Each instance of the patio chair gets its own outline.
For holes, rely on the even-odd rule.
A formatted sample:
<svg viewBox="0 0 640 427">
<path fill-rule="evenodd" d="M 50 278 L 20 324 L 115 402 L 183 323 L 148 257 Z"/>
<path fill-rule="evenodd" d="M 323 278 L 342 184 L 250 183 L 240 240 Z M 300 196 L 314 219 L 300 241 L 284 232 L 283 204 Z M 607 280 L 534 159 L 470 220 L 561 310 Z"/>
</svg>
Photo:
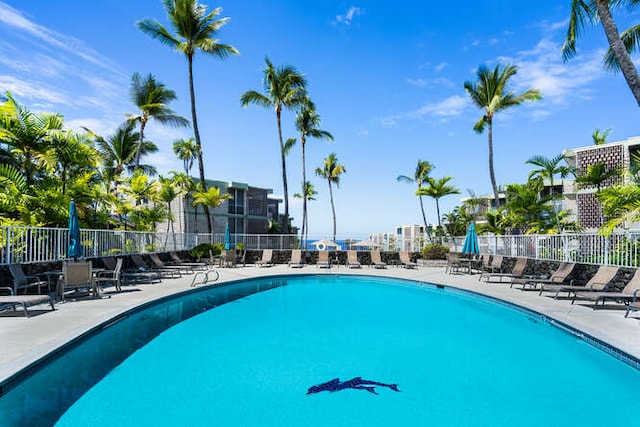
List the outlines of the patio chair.
<svg viewBox="0 0 640 427">
<path fill-rule="evenodd" d="M 272 258 L 273 256 L 273 250 L 271 249 L 264 249 L 262 253 L 262 258 L 259 260 L 255 262 L 256 267 L 269 267 L 273 266 Z"/>
<path fill-rule="evenodd" d="M 573 305 L 576 299 L 582 299 L 589 300 L 594 302 L 593 309 L 596 309 L 600 300 L 603 306 L 607 300 L 614 300 L 621 303 L 628 304 L 636 300 L 640 293 L 640 269 L 637 269 L 631 279 L 622 290 L 621 292 L 576 292 L 572 301 Z"/>
<path fill-rule="evenodd" d="M 15 295 L 11 287 L 0 287 L 0 292 L 1 290 L 9 295 L 0 295 L 0 306 L 7 305 L 11 306 L 14 311 L 17 305 L 22 306 L 26 318 L 30 317 L 30 314 L 27 308 L 29 306 L 44 303 L 49 303 L 53 312 L 55 309 L 53 299 L 51 295 Z"/>
<path fill-rule="evenodd" d="M 302 262 L 302 250 L 298 249 L 293 249 L 291 252 L 291 257 L 289 263 L 288 261 L 288 266 L 292 268 L 301 268 L 305 266 Z"/>
<path fill-rule="evenodd" d="M 383 262 L 381 259 L 381 254 L 379 250 L 375 250 L 371 252 L 371 261 L 374 267 L 380 269 L 385 268 L 387 267 L 387 263 Z"/>
<path fill-rule="evenodd" d="M 235 249 L 230 249 L 232 250 L 223 250 L 220 256 L 220 266 L 223 267 L 234 268 L 237 264 L 237 257 Z"/>
<path fill-rule="evenodd" d="M 640 301 L 636 301 L 635 298 L 627 307 L 627 309 L 625 314 L 625 318 L 628 317 L 629 313 L 632 311 L 640 311 Z"/>
<path fill-rule="evenodd" d="M 417 268 L 418 264 L 414 262 L 411 261 L 411 256 L 409 251 L 401 251 L 399 254 L 400 261 L 403 267 L 406 268 L 410 269 Z"/>
<path fill-rule="evenodd" d="M 165 262 L 160 259 L 157 253 L 149 253 L 149 257 L 153 263 L 154 266 L 160 269 L 173 269 L 179 272 L 181 278 L 182 273 L 189 274 L 193 274 L 193 268 L 189 266 L 181 265 L 171 265 Z"/>
<path fill-rule="evenodd" d="M 522 290 L 526 290 L 527 286 L 531 289 L 536 289 L 538 284 L 543 285 L 563 284 L 566 282 L 573 271 L 576 264 L 572 262 L 562 262 L 554 272 L 549 277 L 533 276 L 513 279 L 510 288 L 517 284 L 522 285 Z"/>
<path fill-rule="evenodd" d="M 450 252 L 446 254 L 447 262 L 447 266 L 445 270 L 446 273 L 451 274 L 455 272 L 459 272 L 462 269 L 466 268 L 460 256 L 461 254 L 457 252 Z"/>
<path fill-rule="evenodd" d="M 79 296 L 78 294 L 85 292 L 90 296 L 98 297 L 98 291 L 93 280 L 92 273 L 92 261 L 78 261 L 68 260 L 63 262 L 63 281 L 59 285 L 56 293 L 59 299 L 65 300 L 65 293 L 70 290 L 73 290 L 74 295 Z"/>
<path fill-rule="evenodd" d="M 102 289 L 104 284 L 113 284 L 117 292 L 121 292 L 121 275 L 123 262 L 123 258 L 118 258 L 114 269 L 109 269 L 96 273 L 93 279 L 96 287 Z"/>
<path fill-rule="evenodd" d="M 38 287 L 38 294 L 42 293 L 41 292 L 41 287 L 45 286 L 48 288 L 49 284 L 47 280 L 42 280 L 42 278 L 36 275 L 26 275 L 23 270 L 21 264 L 9 264 L 9 269 L 11 274 L 13 278 L 13 289 L 12 291 L 13 295 L 17 295 L 20 288 L 25 290 L 32 287 Z"/>
<path fill-rule="evenodd" d="M 524 277 L 524 271 L 526 267 L 527 261 L 527 257 L 517 257 L 516 262 L 511 272 L 487 272 L 484 277 L 486 282 L 489 282 L 491 278 L 498 278 L 500 283 L 504 277 L 511 280 L 512 284 L 515 279 L 520 279 Z"/>
<path fill-rule="evenodd" d="M 361 264 L 358 260 L 357 251 L 355 250 L 347 250 L 347 266 L 350 268 L 362 268 Z"/>
<path fill-rule="evenodd" d="M 502 273 L 502 269 L 503 255 L 493 255 L 492 259 L 490 263 L 487 268 L 483 268 L 483 269 L 478 280 L 480 281 L 487 275 L 498 273 Z"/>
<path fill-rule="evenodd" d="M 318 258 L 317 267 L 320 268 L 330 268 L 330 266 L 329 251 L 325 250 L 321 250 L 319 251 L 318 252 Z"/>
<path fill-rule="evenodd" d="M 608 266 L 600 266 L 595 275 L 584 285 L 559 285 L 543 284 L 539 294 L 545 291 L 550 292 L 555 292 L 554 299 L 557 299 L 561 292 L 567 292 L 568 295 L 574 294 L 580 291 L 591 292 L 604 292 L 615 277 L 618 272 L 618 267 Z"/>
</svg>

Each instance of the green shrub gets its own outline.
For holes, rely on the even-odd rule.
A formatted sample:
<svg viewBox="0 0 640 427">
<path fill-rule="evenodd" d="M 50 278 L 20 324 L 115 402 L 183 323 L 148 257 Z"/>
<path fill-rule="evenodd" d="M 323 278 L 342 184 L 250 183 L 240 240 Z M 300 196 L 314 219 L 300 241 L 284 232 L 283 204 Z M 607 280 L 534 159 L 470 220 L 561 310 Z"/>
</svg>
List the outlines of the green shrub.
<svg viewBox="0 0 640 427">
<path fill-rule="evenodd" d="M 191 249 L 189 253 L 193 258 L 198 259 L 209 257 L 210 253 L 214 256 L 220 255 L 224 246 L 223 244 L 202 243 Z"/>
<path fill-rule="evenodd" d="M 422 259 L 433 260 L 442 260 L 446 259 L 446 255 L 450 252 L 449 251 L 448 247 L 438 244 L 431 244 L 424 247 L 421 252 Z"/>
</svg>

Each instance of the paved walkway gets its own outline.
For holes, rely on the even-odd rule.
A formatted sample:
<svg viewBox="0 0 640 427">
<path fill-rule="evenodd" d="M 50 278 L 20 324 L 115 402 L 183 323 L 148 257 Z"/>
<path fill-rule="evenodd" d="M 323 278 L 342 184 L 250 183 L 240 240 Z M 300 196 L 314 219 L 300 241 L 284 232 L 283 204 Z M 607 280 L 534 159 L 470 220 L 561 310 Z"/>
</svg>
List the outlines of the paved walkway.
<svg viewBox="0 0 640 427">
<path fill-rule="evenodd" d="M 487 283 L 478 281 L 478 275 L 447 275 L 443 267 L 421 267 L 417 269 L 396 268 L 378 269 L 367 267 L 360 269 L 351 269 L 341 266 L 328 270 L 310 266 L 300 269 L 291 269 L 281 264 L 270 268 L 259 268 L 251 266 L 220 270 L 220 282 L 270 275 L 289 274 L 360 274 L 387 277 L 395 277 L 451 286 L 480 293 L 523 306 L 560 321 L 610 344 L 640 359 L 640 312 L 632 313 L 629 318 L 624 318 L 624 312 L 619 305 L 610 304 L 610 308 L 594 310 L 590 306 L 577 303 L 573 305 L 568 301 L 539 296 L 538 292 L 510 289 L 507 283 Z M 81 300 L 56 304 L 56 311 L 49 311 L 43 306 L 31 307 L 37 315 L 27 319 L 21 313 L 7 317 L 5 312 L 0 318 L 0 382 L 42 357 L 54 349 L 104 321 L 140 304 L 164 296 L 188 290 L 193 277 L 189 275 L 179 279 L 166 279 L 160 284 L 123 287 L 123 293 L 105 293 L 111 297 L 97 300 Z"/>
</svg>

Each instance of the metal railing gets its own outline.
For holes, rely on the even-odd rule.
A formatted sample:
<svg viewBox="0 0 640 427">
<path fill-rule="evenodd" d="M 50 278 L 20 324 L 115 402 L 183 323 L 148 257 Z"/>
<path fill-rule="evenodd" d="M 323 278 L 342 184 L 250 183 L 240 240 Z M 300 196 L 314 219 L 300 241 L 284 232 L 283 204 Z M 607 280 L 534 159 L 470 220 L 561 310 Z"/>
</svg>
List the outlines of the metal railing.
<svg viewBox="0 0 640 427">
<path fill-rule="evenodd" d="M 624 267 L 640 267 L 640 233 L 624 233 L 602 236 L 595 233 L 581 233 L 579 234 L 545 235 L 512 235 L 490 236 L 477 236 L 481 253 L 489 253 L 514 257 L 521 256 L 543 260 L 566 261 L 590 264 L 612 265 Z M 464 242 L 464 237 L 448 238 L 445 243 L 453 251 L 460 251 Z"/>
</svg>

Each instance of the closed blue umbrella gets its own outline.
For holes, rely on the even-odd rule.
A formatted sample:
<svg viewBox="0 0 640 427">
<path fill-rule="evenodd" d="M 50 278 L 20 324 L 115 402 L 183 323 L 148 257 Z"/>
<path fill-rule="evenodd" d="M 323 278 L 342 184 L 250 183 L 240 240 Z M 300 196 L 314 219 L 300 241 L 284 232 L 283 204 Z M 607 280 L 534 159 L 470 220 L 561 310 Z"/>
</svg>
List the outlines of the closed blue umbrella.
<svg viewBox="0 0 640 427">
<path fill-rule="evenodd" d="M 230 238 L 230 232 L 228 222 L 226 226 L 225 232 L 224 249 L 226 250 L 230 250 L 231 243 Z"/>
<path fill-rule="evenodd" d="M 474 223 L 472 222 L 469 227 L 462 250 L 462 253 L 473 254 L 479 254 L 479 246 L 476 232 Z"/>
<path fill-rule="evenodd" d="M 81 242 L 81 236 L 77 211 L 75 201 L 71 200 L 69 208 L 69 221 L 68 225 L 69 229 L 69 235 L 68 258 L 73 258 L 75 261 L 83 256 L 83 248 Z"/>
</svg>

